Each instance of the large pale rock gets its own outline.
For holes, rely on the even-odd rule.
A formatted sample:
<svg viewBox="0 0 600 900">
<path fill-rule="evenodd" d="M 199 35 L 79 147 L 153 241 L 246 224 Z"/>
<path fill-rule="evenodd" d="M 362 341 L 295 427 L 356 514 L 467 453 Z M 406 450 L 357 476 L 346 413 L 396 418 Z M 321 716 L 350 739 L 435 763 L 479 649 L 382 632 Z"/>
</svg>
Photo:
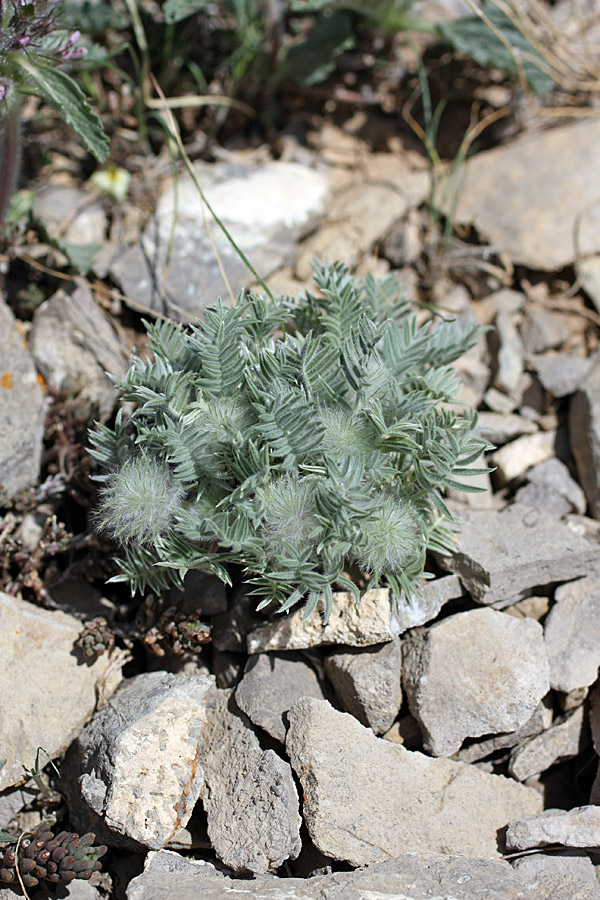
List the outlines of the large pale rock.
<svg viewBox="0 0 600 900">
<path fill-rule="evenodd" d="M 516 502 L 536 508 L 546 509 L 558 518 L 573 512 L 584 514 L 586 507 L 586 501 L 584 493 L 578 483 L 572 478 L 566 465 L 557 458 L 553 457 L 533 467 L 527 474 L 528 484 L 518 490 L 515 497 Z"/>
<path fill-rule="evenodd" d="M 1 742 L 0 757 L 7 762 L 0 770 L 0 790 L 23 781 L 25 768 L 31 769 L 35 765 L 37 750 L 41 747 L 50 758 L 56 758 L 65 751 L 94 712 L 99 695 L 109 698 L 121 679 L 119 665 L 112 664 L 107 655 L 100 656 L 92 665 L 82 665 L 73 649 L 82 627 L 78 620 L 64 612 L 46 610 L 0 592 L 0 728 Z"/>
<path fill-rule="evenodd" d="M 240 709 L 247 715 L 252 722 L 283 743 L 285 739 L 287 728 L 286 714 L 290 707 L 301 697 L 308 696 L 323 699 L 323 693 L 318 679 L 313 668 L 298 654 L 290 654 L 264 653 L 251 657 L 246 666 L 243 677 L 235 692 L 235 700 Z"/>
<path fill-rule="evenodd" d="M 175 675 L 164 672 L 152 672 L 139 675 L 123 683 L 107 707 L 98 713 L 69 750 L 62 767 L 72 820 L 82 830 L 93 830 L 103 842 L 137 851 L 143 848 L 157 849 L 167 843 L 180 827 L 187 824 L 204 783 L 202 760 L 207 717 L 205 696 L 215 680 L 209 675 Z"/>
<path fill-rule="evenodd" d="M 289 764 L 283 760 L 272 750 L 262 751 L 257 737 L 246 718 L 235 706 L 231 692 L 217 689 L 210 694 L 207 727 L 203 735 L 206 747 L 202 757 L 206 783 L 203 800 L 211 843 L 218 857 L 230 868 L 237 872 L 264 873 L 279 866 L 288 858 L 295 859 L 302 847 L 299 834 L 301 819 L 298 810 L 298 795 Z"/>
<path fill-rule="evenodd" d="M 400 641 L 399 638 L 376 647 L 344 649 L 332 652 L 325 660 L 325 670 L 344 709 L 352 714 L 364 725 L 372 728 L 375 734 L 383 734 L 391 727 L 399 711 L 402 701 L 401 678 L 402 655 Z"/>
<path fill-rule="evenodd" d="M 373 864 L 354 872 L 339 872 L 314 876 L 310 878 L 281 878 L 271 875 L 256 878 L 251 882 L 229 878 L 204 861 L 185 859 L 172 852 L 163 850 L 148 855 L 143 873 L 131 881 L 127 889 L 127 900 L 218 900 L 240 894 L 252 900 L 423 900 L 427 898 L 434 900 L 553 900 L 554 895 L 542 894 L 532 887 L 527 888 L 505 860 L 469 859 L 458 856 L 440 856 L 421 853 L 404 853 L 396 858 Z M 583 900 L 573 897 L 569 900 Z"/>
<path fill-rule="evenodd" d="M 541 798 L 536 792 L 501 776 L 486 774 L 471 766 L 444 759 L 432 759 L 386 740 L 377 738 L 353 717 L 335 710 L 325 701 L 302 699 L 290 711 L 286 749 L 304 792 L 304 819 L 313 842 L 326 855 L 360 866 L 411 851 L 417 852 L 459 854 L 470 857 L 498 857 L 498 832 L 512 817 L 536 813 L 541 807 Z"/>
<path fill-rule="evenodd" d="M 511 754 L 509 765 L 509 773 L 519 781 L 525 781 L 535 775 L 542 773 L 556 762 L 577 756 L 585 746 L 586 730 L 584 715 L 584 707 L 580 706 L 562 720 L 519 746 Z"/>
<path fill-rule="evenodd" d="M 550 459 L 553 455 L 556 439 L 556 431 L 548 431 L 524 435 L 509 443 L 505 444 L 502 448 L 491 454 L 490 459 L 491 464 L 496 468 L 497 475 L 503 483 L 507 483 L 521 476 L 530 468 Z"/>
<path fill-rule="evenodd" d="M 128 369 L 128 352 L 121 342 L 87 286 L 81 284 L 71 295 L 60 289 L 36 311 L 30 335 L 30 346 L 37 366 L 50 388 L 58 392 L 64 391 L 76 404 L 84 416 L 92 410 L 103 418 L 111 412 L 117 393 L 106 372 L 123 377 Z"/>
<path fill-rule="evenodd" d="M 576 461 L 580 482 L 584 490 L 594 518 L 600 518 L 600 351 L 597 351 L 592 358 L 591 367 L 571 400 L 569 411 L 569 432 L 571 448 Z"/>
<path fill-rule="evenodd" d="M 147 228 L 140 243 L 126 250 L 112 265 L 110 271 L 128 297 L 176 318 L 188 320 L 201 315 L 204 306 L 213 304 L 219 296 L 226 300 L 227 290 L 219 267 L 218 254 L 234 294 L 255 280 L 211 216 L 189 175 L 183 175 L 177 184 L 167 189 L 159 201 L 155 216 Z M 328 179 L 324 173 L 298 163 L 277 161 L 253 166 L 239 163 L 197 164 L 196 170 L 206 198 L 239 247 L 247 256 L 256 270 L 264 277 L 292 261 L 294 244 L 299 235 L 326 211 L 329 193 Z"/>
<path fill-rule="evenodd" d="M 354 646 L 367 646 L 393 640 L 400 632 L 397 605 L 389 590 L 380 588 L 367 591 L 358 604 L 351 592 L 337 592 L 333 594 L 333 608 L 327 625 L 323 626 L 321 617 L 316 611 L 303 622 L 304 610 L 300 608 L 284 616 L 277 617 L 272 621 L 253 630 L 247 635 L 247 649 L 250 654 L 266 651 L 304 649 L 320 645 L 335 644 Z"/>
<path fill-rule="evenodd" d="M 567 847 L 595 849 L 600 849 L 600 806 L 583 806 L 569 810 L 557 809 L 548 809 L 533 815 L 524 815 L 510 822 L 506 832 L 506 846 L 508 851 L 517 851 L 557 844 Z"/>
<path fill-rule="evenodd" d="M 403 680 L 411 711 L 421 725 L 425 748 L 435 756 L 449 756 L 458 751 L 465 738 L 514 731 L 525 724 L 549 689 L 549 671 L 542 626 L 531 619 L 518 619 L 492 609 L 476 609 L 450 616 L 421 634 L 415 635 L 404 643 Z"/>
<path fill-rule="evenodd" d="M 528 135 L 502 147 L 478 154 L 467 161 L 461 176 L 461 190 L 454 216 L 455 221 L 463 225 L 472 223 L 483 238 L 507 255 L 514 263 L 551 272 L 571 264 L 577 256 L 600 251 L 600 233 L 597 227 L 580 228 L 578 253 L 575 246 L 576 221 L 590 206 L 590 199 L 600 194 L 600 172 L 595 164 L 595 154 L 600 138 L 600 122 L 592 118 L 587 121 L 568 125 Z"/>
<path fill-rule="evenodd" d="M 576 578 L 589 572 L 600 560 L 600 547 L 581 537 L 549 513 L 515 503 L 501 511 L 471 510 L 462 513 L 455 554 L 451 557 L 438 557 L 446 569 L 456 572 L 467 590 L 477 602 L 502 608 L 516 602 L 531 593 L 532 588 Z"/>
<path fill-rule="evenodd" d="M 35 214 L 43 223 L 51 237 L 77 245 L 101 244 L 105 241 L 107 226 L 107 218 L 101 203 L 93 200 L 91 194 L 67 185 L 45 185 L 36 192 L 35 201 Z"/>
<path fill-rule="evenodd" d="M 600 664 L 600 572 L 559 587 L 555 593 L 555 603 L 545 621 L 545 637 L 550 665 L 550 681 L 552 688 L 567 693 L 578 688 L 588 687 L 596 681 Z"/>
<path fill-rule="evenodd" d="M 41 459 L 43 436 L 43 413 L 44 395 L 31 356 L 17 327 L 13 313 L 0 297 L 0 486 L 10 497 L 20 490 L 33 484 L 38 478 Z"/>
</svg>

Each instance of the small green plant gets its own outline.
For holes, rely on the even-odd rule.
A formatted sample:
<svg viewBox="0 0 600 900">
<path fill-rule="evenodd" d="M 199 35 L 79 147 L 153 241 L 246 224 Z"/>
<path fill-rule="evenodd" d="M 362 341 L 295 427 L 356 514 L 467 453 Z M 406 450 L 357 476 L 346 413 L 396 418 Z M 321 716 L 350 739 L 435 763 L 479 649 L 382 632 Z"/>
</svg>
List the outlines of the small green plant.
<svg viewBox="0 0 600 900">
<path fill-rule="evenodd" d="M 479 470 L 467 468 L 489 446 L 476 432 L 476 412 L 451 404 L 461 384 L 450 364 L 476 342 L 481 330 L 442 320 L 418 326 L 394 279 L 356 281 L 343 265 L 315 265 L 315 280 L 322 293 L 293 300 L 244 296 L 231 308 L 219 303 L 205 310 L 205 320 L 186 330 L 171 322 L 147 324 L 153 360 L 135 359 L 125 379 L 115 379 L 124 401 L 138 405 L 126 424 L 120 410 L 113 430 L 100 425 L 91 433 L 92 453 L 103 469 L 97 524 L 125 547 L 115 580 L 129 582 L 132 591 L 159 590 L 180 582 L 190 568 L 213 572 L 229 584 L 228 564 L 240 564 L 262 607 L 274 601 L 283 612 L 304 598 L 308 616 L 323 595 L 328 617 L 336 584 L 360 595 L 347 570 L 352 564 L 371 576 L 370 587 L 385 579 L 397 595 L 418 591 L 427 549 L 450 550 L 452 516 L 441 497 L 446 486 L 472 491 L 461 479 Z"/>
<path fill-rule="evenodd" d="M 107 852 L 107 846 L 93 846 L 95 836 L 92 832 L 82 836 L 64 831 L 55 834 L 50 828 L 50 822 L 43 822 L 33 833 L 22 833 L 18 839 L 8 834 L 0 833 L 0 883 L 29 888 L 39 885 L 40 881 L 67 884 L 76 879 L 88 880 L 95 871 L 100 871 L 101 865 L 99 858 Z"/>
</svg>

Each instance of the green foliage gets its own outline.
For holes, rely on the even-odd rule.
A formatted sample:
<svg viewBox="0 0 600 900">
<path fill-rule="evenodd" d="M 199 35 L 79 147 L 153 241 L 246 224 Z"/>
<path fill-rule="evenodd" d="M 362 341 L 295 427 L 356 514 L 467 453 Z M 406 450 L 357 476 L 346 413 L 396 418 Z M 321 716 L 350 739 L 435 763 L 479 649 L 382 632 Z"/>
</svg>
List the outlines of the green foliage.
<svg viewBox="0 0 600 900">
<path fill-rule="evenodd" d="M 220 303 L 206 310 L 206 318 L 187 330 L 170 322 L 147 325 L 153 359 L 135 359 L 126 377 L 115 381 L 125 401 L 136 406 L 126 425 L 119 414 L 113 430 L 101 425 L 91 434 L 92 454 L 104 470 L 97 524 L 126 547 L 117 580 L 129 582 L 133 590 L 158 590 L 180 581 L 189 569 L 209 570 L 228 582 L 227 564 L 240 564 L 262 605 L 275 601 L 283 611 L 304 598 L 309 613 L 323 594 L 328 608 L 335 584 L 357 591 L 343 572 L 353 563 L 372 576 L 371 585 L 387 579 L 394 590 L 417 591 L 428 547 L 448 548 L 451 538 L 443 523 L 452 520 L 441 495 L 447 486 L 463 488 L 462 479 L 475 471 L 467 468 L 488 445 L 476 434 L 476 413 L 451 404 L 460 386 L 451 363 L 478 339 L 480 328 L 459 329 L 454 322 L 435 321 L 419 326 L 392 280 L 357 282 L 343 265 L 315 265 L 319 294 L 272 301 L 250 294 L 231 309 Z"/>
</svg>

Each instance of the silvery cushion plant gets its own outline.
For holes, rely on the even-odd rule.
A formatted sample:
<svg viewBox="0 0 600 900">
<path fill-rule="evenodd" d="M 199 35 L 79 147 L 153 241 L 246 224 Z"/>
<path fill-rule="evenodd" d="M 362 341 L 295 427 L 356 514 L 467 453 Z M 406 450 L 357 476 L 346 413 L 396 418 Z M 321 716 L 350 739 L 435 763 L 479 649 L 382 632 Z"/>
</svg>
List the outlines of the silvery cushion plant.
<svg viewBox="0 0 600 900">
<path fill-rule="evenodd" d="M 436 318 L 421 326 L 402 300 L 395 279 L 356 281 L 343 265 L 315 265 L 315 281 L 321 292 L 294 300 L 242 295 L 233 308 L 218 303 L 205 309 L 205 319 L 187 329 L 170 322 L 147 324 L 152 359 L 135 359 L 124 380 L 114 379 L 125 401 L 136 406 L 127 422 L 120 410 L 113 429 L 99 425 L 92 434 L 93 455 L 103 469 L 97 525 L 124 546 L 116 581 L 128 581 L 133 591 L 162 590 L 181 581 L 190 568 L 212 572 L 230 583 L 229 564 L 240 564 L 262 607 L 274 602 L 282 612 L 304 599 L 308 616 L 322 596 L 329 616 L 334 586 L 360 593 L 349 572 L 363 571 L 373 586 L 385 581 L 398 596 L 419 590 L 427 549 L 451 550 L 450 514 L 442 497 L 445 487 L 468 489 L 461 478 L 479 471 L 469 467 L 489 445 L 476 433 L 476 413 L 453 402 L 461 384 L 451 363 L 475 343 L 482 329 Z"/>
</svg>

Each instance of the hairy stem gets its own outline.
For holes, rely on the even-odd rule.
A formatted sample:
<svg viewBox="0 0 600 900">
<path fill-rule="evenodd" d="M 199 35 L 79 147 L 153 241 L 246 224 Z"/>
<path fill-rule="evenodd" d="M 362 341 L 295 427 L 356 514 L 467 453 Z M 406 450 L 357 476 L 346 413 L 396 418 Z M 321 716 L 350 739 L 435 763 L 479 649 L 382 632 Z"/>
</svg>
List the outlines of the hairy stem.
<svg viewBox="0 0 600 900">
<path fill-rule="evenodd" d="M 0 120 L 0 223 L 3 222 L 18 176 L 20 161 L 20 131 L 19 103 L 13 102 L 8 104 L 5 115 Z"/>
</svg>

